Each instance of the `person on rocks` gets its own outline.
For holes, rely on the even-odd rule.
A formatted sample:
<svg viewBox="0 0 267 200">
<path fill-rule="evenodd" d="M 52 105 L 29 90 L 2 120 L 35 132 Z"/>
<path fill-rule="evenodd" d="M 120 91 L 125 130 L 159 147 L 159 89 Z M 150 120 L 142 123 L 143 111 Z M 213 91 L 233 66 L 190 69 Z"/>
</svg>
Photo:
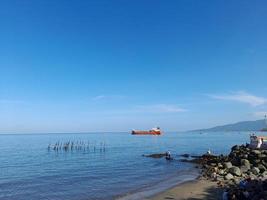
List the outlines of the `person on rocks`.
<svg viewBox="0 0 267 200">
<path fill-rule="evenodd" d="M 260 149 L 263 142 L 262 138 L 261 137 L 258 141 L 257 146 L 258 149 Z"/>
<path fill-rule="evenodd" d="M 206 154 L 208 155 L 211 155 L 211 150 L 209 148 Z"/>
<path fill-rule="evenodd" d="M 165 158 L 167 159 L 165 160 L 172 160 L 170 151 L 167 151 L 166 154 Z"/>
</svg>

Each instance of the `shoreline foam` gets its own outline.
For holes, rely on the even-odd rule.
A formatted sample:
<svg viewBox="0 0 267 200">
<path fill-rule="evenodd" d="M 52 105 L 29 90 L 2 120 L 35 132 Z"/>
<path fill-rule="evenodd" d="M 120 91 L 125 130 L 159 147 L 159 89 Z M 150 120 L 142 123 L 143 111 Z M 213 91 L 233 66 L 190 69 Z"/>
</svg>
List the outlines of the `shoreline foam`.
<svg viewBox="0 0 267 200">
<path fill-rule="evenodd" d="M 197 180 L 199 178 L 200 174 L 198 170 L 192 170 L 191 172 L 185 173 L 174 178 L 168 179 L 154 185 L 151 185 L 147 187 L 143 188 L 133 192 L 128 193 L 122 196 L 115 198 L 117 200 L 132 200 L 149 199 L 154 196 L 165 192 L 184 183 Z"/>
</svg>

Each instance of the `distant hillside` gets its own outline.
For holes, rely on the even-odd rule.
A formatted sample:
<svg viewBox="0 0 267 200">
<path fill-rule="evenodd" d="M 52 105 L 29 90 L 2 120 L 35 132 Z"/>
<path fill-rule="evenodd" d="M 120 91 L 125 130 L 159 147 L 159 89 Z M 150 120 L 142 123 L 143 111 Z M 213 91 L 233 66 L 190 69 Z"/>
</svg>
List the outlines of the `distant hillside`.
<svg viewBox="0 0 267 200">
<path fill-rule="evenodd" d="M 254 121 L 245 121 L 232 124 L 225 125 L 213 127 L 214 128 L 205 129 L 195 130 L 198 131 L 258 131 L 266 127 L 265 120 L 258 120 Z"/>
</svg>

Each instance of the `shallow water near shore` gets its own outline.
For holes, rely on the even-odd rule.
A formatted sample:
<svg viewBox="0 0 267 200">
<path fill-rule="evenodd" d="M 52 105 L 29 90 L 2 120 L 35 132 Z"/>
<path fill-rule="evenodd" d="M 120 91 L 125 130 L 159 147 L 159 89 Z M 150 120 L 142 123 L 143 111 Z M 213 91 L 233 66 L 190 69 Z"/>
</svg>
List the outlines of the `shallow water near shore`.
<svg viewBox="0 0 267 200">
<path fill-rule="evenodd" d="M 94 199 L 113 199 L 119 197 L 127 198 L 130 194 L 133 200 L 136 197 L 146 197 L 183 181 L 187 180 L 191 180 L 197 176 L 196 170 L 192 164 L 179 162 L 179 154 L 188 153 L 192 155 L 199 155 L 206 152 L 210 148 L 214 154 L 224 154 L 228 153 L 233 145 L 249 142 L 249 132 L 219 132 L 211 133 L 187 132 L 173 133 L 169 132 L 161 136 L 134 136 L 127 133 L 96 133 L 50 134 L 26 134 L 0 135 L 0 200 L 35 200 L 39 199 L 54 200 L 60 199 L 69 200 L 73 199 L 77 200 Z M 48 144 L 59 142 L 75 141 L 85 141 L 89 143 L 89 147 L 84 149 L 69 151 L 60 150 L 56 151 L 47 149 Z M 171 150 L 176 160 L 170 162 L 163 159 L 154 159 L 141 156 L 144 154 L 159 153 Z M 103 143 L 105 143 L 105 150 L 103 150 Z"/>
</svg>

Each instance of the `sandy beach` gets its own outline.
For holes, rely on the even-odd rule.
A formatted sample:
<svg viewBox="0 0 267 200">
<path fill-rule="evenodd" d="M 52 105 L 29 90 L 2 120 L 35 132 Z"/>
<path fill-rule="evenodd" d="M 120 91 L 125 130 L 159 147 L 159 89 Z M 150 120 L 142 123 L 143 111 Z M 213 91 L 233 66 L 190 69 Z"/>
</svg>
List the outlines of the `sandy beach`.
<svg viewBox="0 0 267 200">
<path fill-rule="evenodd" d="M 222 199 L 222 197 L 223 189 L 218 187 L 217 186 L 216 182 L 208 181 L 210 180 L 201 179 L 197 179 L 197 180 L 186 182 L 168 190 L 158 194 L 150 198 L 150 200 L 198 200 L 202 199 L 209 200 L 215 200 Z"/>
</svg>

